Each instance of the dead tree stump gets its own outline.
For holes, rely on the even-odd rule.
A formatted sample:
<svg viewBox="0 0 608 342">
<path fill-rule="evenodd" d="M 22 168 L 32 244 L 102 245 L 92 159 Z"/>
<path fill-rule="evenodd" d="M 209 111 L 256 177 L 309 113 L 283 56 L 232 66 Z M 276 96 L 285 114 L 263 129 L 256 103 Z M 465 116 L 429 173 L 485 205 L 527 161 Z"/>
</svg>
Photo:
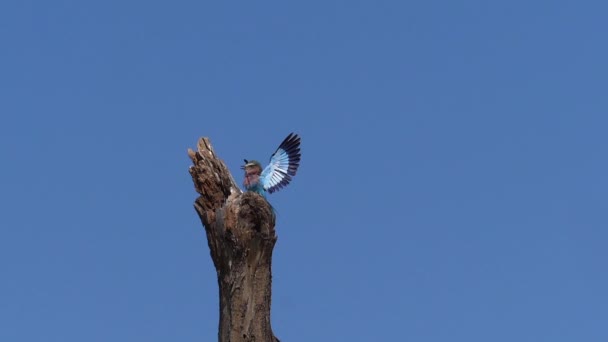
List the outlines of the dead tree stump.
<svg viewBox="0 0 608 342">
<path fill-rule="evenodd" d="M 218 339 L 221 342 L 279 342 L 272 332 L 270 320 L 271 292 L 271 262 L 273 249 L 277 239 L 275 232 L 275 217 L 271 207 L 263 197 L 255 193 L 241 191 L 223 161 L 218 158 L 213 149 L 208 138 L 201 138 L 198 143 L 197 151 L 187 150 L 194 165 L 189 168 L 194 184 L 195 189 L 200 195 L 195 201 L 194 206 L 204 226 L 212 259 L 217 272 L 220 300 L 220 313 Z"/>
</svg>

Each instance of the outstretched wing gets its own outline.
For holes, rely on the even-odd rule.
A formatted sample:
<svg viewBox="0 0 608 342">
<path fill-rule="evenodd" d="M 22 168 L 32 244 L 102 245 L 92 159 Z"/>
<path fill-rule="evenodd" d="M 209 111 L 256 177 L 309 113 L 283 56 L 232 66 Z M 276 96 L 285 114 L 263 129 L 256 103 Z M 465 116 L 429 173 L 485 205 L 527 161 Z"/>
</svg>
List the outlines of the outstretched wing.
<svg viewBox="0 0 608 342">
<path fill-rule="evenodd" d="M 286 186 L 296 174 L 299 164 L 301 155 L 300 152 L 300 137 L 296 134 L 290 133 L 284 140 L 278 148 L 273 154 L 270 159 L 270 163 L 265 167 L 260 176 L 260 180 L 265 190 L 272 193 Z"/>
</svg>

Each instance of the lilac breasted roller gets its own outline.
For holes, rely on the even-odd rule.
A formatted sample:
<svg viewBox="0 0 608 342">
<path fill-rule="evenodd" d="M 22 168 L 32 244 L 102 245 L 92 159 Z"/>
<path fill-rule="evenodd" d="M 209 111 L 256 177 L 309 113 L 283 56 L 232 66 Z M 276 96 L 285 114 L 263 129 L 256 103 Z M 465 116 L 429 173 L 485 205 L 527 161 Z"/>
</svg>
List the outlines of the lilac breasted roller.
<svg viewBox="0 0 608 342">
<path fill-rule="evenodd" d="M 271 156 L 269 164 L 263 169 L 261 165 L 258 161 L 245 159 L 245 164 L 241 167 L 245 172 L 244 185 L 247 191 L 255 192 L 265 197 L 266 192 L 271 193 L 275 192 L 289 184 L 293 176 L 295 176 L 299 165 L 301 156 L 300 151 L 300 137 L 296 134 L 290 133 Z"/>
</svg>

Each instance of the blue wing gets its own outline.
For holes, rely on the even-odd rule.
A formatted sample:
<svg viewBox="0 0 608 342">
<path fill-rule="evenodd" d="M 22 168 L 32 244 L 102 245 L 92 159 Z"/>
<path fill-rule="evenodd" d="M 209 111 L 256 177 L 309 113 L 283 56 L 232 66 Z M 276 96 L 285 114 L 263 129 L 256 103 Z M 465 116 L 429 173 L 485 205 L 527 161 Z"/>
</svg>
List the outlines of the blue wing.
<svg viewBox="0 0 608 342">
<path fill-rule="evenodd" d="M 260 179 L 264 189 L 270 193 L 272 193 L 286 186 L 296 174 L 300 161 L 300 137 L 296 134 L 290 133 L 284 140 L 278 148 L 273 154 L 270 159 L 270 163 L 265 167 L 260 176 Z"/>
</svg>

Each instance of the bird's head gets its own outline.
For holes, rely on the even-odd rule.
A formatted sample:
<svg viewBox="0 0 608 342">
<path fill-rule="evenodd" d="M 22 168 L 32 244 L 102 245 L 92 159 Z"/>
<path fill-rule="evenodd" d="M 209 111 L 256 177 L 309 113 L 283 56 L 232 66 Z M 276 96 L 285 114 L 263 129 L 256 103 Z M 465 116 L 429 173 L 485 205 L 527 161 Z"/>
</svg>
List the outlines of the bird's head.
<svg viewBox="0 0 608 342">
<path fill-rule="evenodd" d="M 249 161 L 245 159 L 245 164 L 241 167 L 245 172 L 245 178 L 244 185 L 247 187 L 257 184 L 259 180 L 259 177 L 262 171 L 262 165 L 257 161 L 253 160 Z"/>
<path fill-rule="evenodd" d="M 259 173 L 261 173 L 262 169 L 261 163 L 255 160 L 250 160 L 244 159 L 245 164 L 241 166 L 241 169 L 246 170 L 251 168 L 255 168 L 259 169 Z"/>
</svg>

